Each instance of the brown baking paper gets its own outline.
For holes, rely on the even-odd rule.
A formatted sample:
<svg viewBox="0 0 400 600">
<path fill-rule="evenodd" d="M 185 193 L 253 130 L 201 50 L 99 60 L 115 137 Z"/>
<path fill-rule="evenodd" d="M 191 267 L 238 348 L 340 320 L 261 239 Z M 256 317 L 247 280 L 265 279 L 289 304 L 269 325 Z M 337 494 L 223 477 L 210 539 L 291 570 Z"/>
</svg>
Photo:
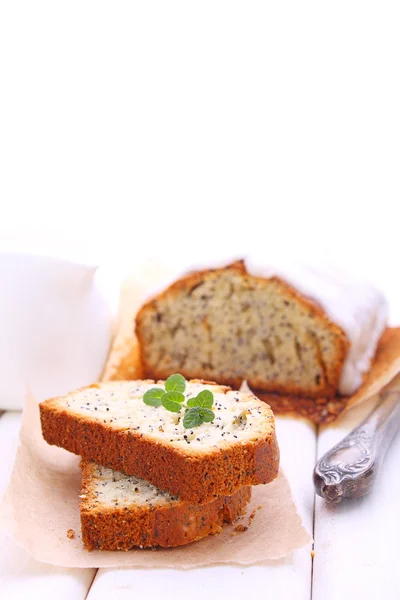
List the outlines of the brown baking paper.
<svg viewBox="0 0 400 600">
<path fill-rule="evenodd" d="M 29 392 L 26 398 L 20 435 L 20 443 L 9 486 L 0 508 L 0 527 L 10 534 L 37 560 L 58 566 L 87 568 L 100 567 L 167 567 L 185 569 L 219 564 L 242 565 L 252 565 L 284 557 L 293 551 L 310 543 L 311 538 L 304 528 L 295 507 L 287 480 L 281 472 L 276 480 L 268 485 L 254 486 L 252 499 L 246 514 L 239 522 L 225 527 L 222 533 L 182 547 L 167 549 L 140 549 L 123 552 L 86 551 L 81 543 L 79 513 L 79 499 L 81 480 L 79 457 L 59 448 L 47 445 L 41 435 L 38 405 Z M 255 516 L 247 531 L 234 534 L 234 528 L 239 523 L 247 527 L 249 516 L 255 508 Z M 69 539 L 66 532 L 72 528 L 76 537 Z"/>
</svg>

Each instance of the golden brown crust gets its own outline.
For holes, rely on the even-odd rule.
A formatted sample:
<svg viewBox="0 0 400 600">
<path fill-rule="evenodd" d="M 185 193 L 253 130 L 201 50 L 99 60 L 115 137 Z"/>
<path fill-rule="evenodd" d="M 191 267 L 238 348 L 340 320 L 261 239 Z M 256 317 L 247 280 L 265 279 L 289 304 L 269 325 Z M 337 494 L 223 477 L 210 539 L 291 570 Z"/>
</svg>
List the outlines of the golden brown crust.
<svg viewBox="0 0 400 600">
<path fill-rule="evenodd" d="M 366 374 L 362 386 L 351 396 L 336 396 L 332 398 L 322 397 L 317 399 L 286 395 L 270 394 L 255 391 L 257 397 L 268 403 L 276 414 L 284 414 L 300 415 L 315 423 L 326 424 L 334 422 L 344 410 L 361 402 L 371 397 L 391 381 L 400 371 L 400 328 L 386 328 L 378 344 L 376 354 L 369 370 Z"/>
<path fill-rule="evenodd" d="M 324 377 L 317 391 L 311 390 L 306 391 L 301 387 L 289 383 L 285 385 L 262 379 L 246 378 L 251 388 L 266 392 L 310 397 L 327 396 L 333 396 L 337 393 L 341 372 L 349 346 L 349 342 L 343 330 L 329 319 L 324 311 L 313 300 L 302 295 L 295 289 L 277 277 L 272 277 L 268 279 L 251 275 L 246 270 L 244 261 L 238 261 L 224 268 L 199 271 L 190 273 L 172 284 L 164 291 L 143 305 L 137 313 L 135 323 L 136 336 L 139 342 L 139 348 L 145 349 L 146 342 L 142 324 L 142 317 L 149 311 L 155 310 L 157 304 L 167 298 L 172 298 L 184 292 L 188 293 L 199 285 L 205 279 L 231 270 L 240 274 L 248 280 L 256 282 L 274 281 L 280 286 L 282 291 L 296 301 L 327 329 L 334 334 L 337 343 L 335 360 L 325 365 L 319 352 L 319 361 Z M 148 378 L 165 379 L 171 374 L 168 369 L 163 369 L 150 364 L 146 359 L 145 352 L 141 351 L 138 357 L 141 362 L 143 376 Z M 219 382 L 237 388 L 241 385 L 243 377 L 233 377 L 228 373 L 218 376 Z M 188 371 L 182 366 L 179 372 L 186 378 L 201 378 L 205 375 L 200 366 L 198 371 Z"/>
<path fill-rule="evenodd" d="M 80 456 L 84 459 L 145 479 L 160 489 L 189 502 L 202 504 L 209 502 L 220 495 L 231 495 L 241 487 L 268 483 L 277 477 L 279 466 L 279 452 L 272 412 L 270 416 L 271 432 L 255 441 L 228 446 L 222 450 L 211 450 L 208 454 L 185 453 L 181 450 L 145 437 L 131 430 L 120 431 L 111 428 L 87 416 L 83 418 L 70 413 L 57 405 L 57 398 L 40 403 L 40 414 L 43 438 L 50 444 L 61 447 Z M 100 387 L 96 384 L 88 387 Z"/>
<path fill-rule="evenodd" d="M 180 500 L 157 507 L 137 506 L 119 508 L 111 507 L 93 507 L 91 493 L 92 480 L 90 465 L 82 461 L 82 495 L 87 497 L 82 499 L 80 508 L 82 536 L 85 547 L 89 550 L 129 550 L 135 547 L 173 547 L 187 544 L 213 534 L 220 532 L 224 522 L 233 522 L 244 512 L 251 495 L 251 487 L 243 487 L 231 496 L 221 496 L 209 503 L 202 505 L 191 504 Z"/>
</svg>

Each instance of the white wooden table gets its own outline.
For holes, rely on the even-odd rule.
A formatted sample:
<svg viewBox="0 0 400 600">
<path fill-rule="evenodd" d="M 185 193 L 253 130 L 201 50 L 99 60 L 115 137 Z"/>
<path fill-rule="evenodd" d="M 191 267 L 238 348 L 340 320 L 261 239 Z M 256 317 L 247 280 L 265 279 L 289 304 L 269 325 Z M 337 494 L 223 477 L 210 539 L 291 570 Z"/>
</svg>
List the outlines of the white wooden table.
<svg viewBox="0 0 400 600">
<path fill-rule="evenodd" d="M 398 566 L 397 545 L 400 535 L 399 503 L 400 491 L 400 479 L 398 475 L 398 462 L 400 455 L 400 435 L 391 448 L 377 489 L 370 496 L 346 506 L 330 507 L 314 494 L 312 482 L 312 471 L 316 458 L 337 441 L 364 416 L 372 406 L 371 401 L 364 406 L 354 409 L 335 426 L 316 429 L 305 422 L 286 418 L 277 418 L 277 427 L 283 466 L 292 488 L 295 499 L 307 529 L 313 533 L 315 541 L 315 558 L 311 558 L 311 547 L 297 551 L 290 557 L 267 565 L 244 568 L 220 567 L 185 571 L 163 570 L 115 569 L 84 570 L 54 567 L 36 562 L 11 539 L 0 533 L 0 597 L 5 600 L 20 600 L 24 598 L 47 600 L 84 600 L 122 599 L 135 597 L 158 598 L 175 600 L 185 594 L 193 600 L 220 598 L 242 599 L 251 594 L 263 598 L 296 600 L 373 599 L 380 597 L 385 600 L 398 599 L 400 595 L 400 570 Z M 11 470 L 17 445 L 21 414 L 17 412 L 8 412 L 0 416 L 0 495 L 4 493 Z"/>
</svg>

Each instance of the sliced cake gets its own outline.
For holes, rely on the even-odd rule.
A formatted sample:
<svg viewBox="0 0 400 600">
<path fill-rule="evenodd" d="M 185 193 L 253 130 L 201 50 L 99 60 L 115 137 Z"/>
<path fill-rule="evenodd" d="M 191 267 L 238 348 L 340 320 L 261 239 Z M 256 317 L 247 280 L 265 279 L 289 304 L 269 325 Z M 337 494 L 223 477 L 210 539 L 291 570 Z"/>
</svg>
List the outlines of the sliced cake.
<svg viewBox="0 0 400 600">
<path fill-rule="evenodd" d="M 155 388 L 163 395 L 165 382 L 133 381 L 97 384 L 62 397 L 51 399 L 40 404 L 40 409 L 43 437 L 50 444 L 56 445 L 97 463 L 145 479 L 160 489 L 192 503 L 206 503 L 221 495 L 231 495 L 243 486 L 269 483 L 278 475 L 279 455 L 273 414 L 269 406 L 250 393 L 241 393 L 219 385 L 197 381 L 186 382 L 180 405 L 171 407 L 179 412 L 172 412 L 161 405 L 155 407 L 145 403 L 144 396 Z M 198 416 L 204 413 L 204 419 L 192 421 L 193 427 L 185 421 L 190 406 L 199 396 L 207 398 L 204 407 L 191 411 Z"/>
<path fill-rule="evenodd" d="M 82 536 L 85 547 L 89 550 L 128 550 L 135 547 L 172 547 L 186 544 L 220 532 L 223 524 L 234 522 L 245 510 L 251 496 L 251 487 L 243 487 L 230 496 L 222 496 L 204 505 L 191 504 L 158 489 L 146 481 L 133 476 L 127 476 L 119 472 L 90 462 L 82 461 L 82 491 L 80 508 Z"/>
</svg>

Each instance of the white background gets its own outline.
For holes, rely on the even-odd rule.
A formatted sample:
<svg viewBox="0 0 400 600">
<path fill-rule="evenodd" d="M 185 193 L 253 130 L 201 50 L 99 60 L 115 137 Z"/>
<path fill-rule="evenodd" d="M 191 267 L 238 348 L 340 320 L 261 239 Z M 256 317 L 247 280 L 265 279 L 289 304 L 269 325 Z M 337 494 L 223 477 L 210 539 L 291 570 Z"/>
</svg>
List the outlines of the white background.
<svg viewBox="0 0 400 600">
<path fill-rule="evenodd" d="M 204 2 L 20 2 L 16 0 L 0 4 L 0 238 L 5 242 L 28 243 L 41 247 L 73 248 L 103 262 L 114 255 L 129 265 L 145 254 L 188 260 L 259 251 L 270 261 L 277 255 L 322 256 L 372 274 L 376 282 L 386 284 L 388 264 L 397 261 L 398 249 L 400 181 L 399 172 L 400 146 L 400 9 L 397 2 Z"/>
<path fill-rule="evenodd" d="M 4 0 L 0 7 L 0 246 L 23 247 L 97 261 L 119 272 L 130 271 L 148 255 L 184 264 L 228 256 L 258 252 L 268 263 L 284 255 L 300 260 L 328 259 L 370 277 L 389 294 L 394 322 L 400 323 L 400 287 L 398 283 L 400 174 L 400 7 L 397 1 L 235 2 L 202 1 L 26 2 Z M 177 589 L 192 590 L 192 597 L 225 593 L 229 582 L 230 599 L 252 592 L 293 599 L 310 597 L 311 581 L 315 599 L 350 598 L 398 598 L 400 585 L 396 572 L 398 506 L 397 466 L 392 453 L 392 477 L 385 476 L 387 493 L 363 504 L 363 512 L 329 511 L 316 501 L 317 551 L 312 579 L 309 550 L 274 568 L 238 571 L 226 570 L 197 571 L 174 580 L 170 572 L 156 577 L 135 572 L 98 572 L 88 598 L 129 598 L 140 585 L 152 596 Z M 2 540 L 3 556 L 0 584 L 4 580 L 7 598 L 50 597 L 85 599 L 94 574 L 39 566 Z M 310 475 L 317 454 L 333 444 L 354 421 L 319 434 L 299 422 L 279 421 L 283 457 L 299 508 L 308 528 L 312 529 L 313 498 Z M 6 414 L 0 421 L 8 471 L 13 461 L 7 449 L 16 446 L 18 419 Z"/>
</svg>

